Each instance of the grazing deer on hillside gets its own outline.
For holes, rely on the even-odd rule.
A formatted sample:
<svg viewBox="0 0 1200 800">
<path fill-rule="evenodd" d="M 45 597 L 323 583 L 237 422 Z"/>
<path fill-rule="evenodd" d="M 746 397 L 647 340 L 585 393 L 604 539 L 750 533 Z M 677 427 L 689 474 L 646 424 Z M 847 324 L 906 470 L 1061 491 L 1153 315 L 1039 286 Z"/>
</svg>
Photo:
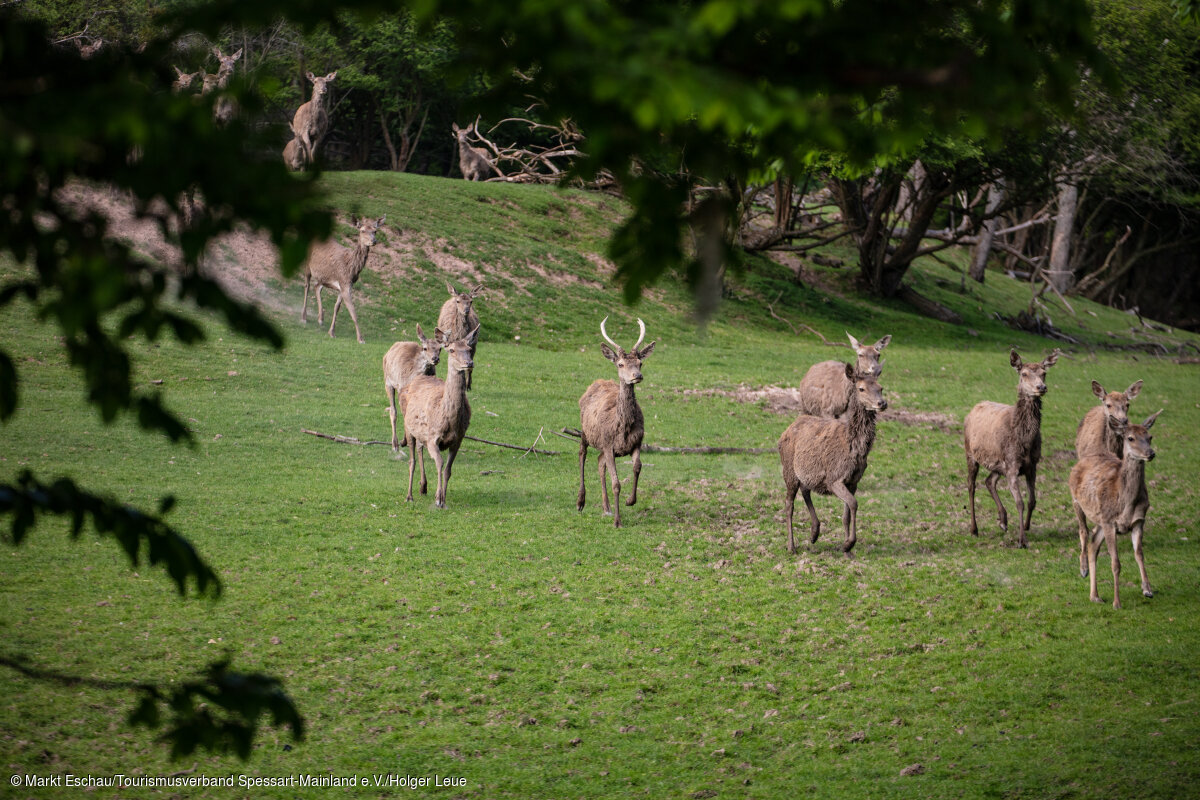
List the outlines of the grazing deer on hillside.
<svg viewBox="0 0 1200 800">
<path fill-rule="evenodd" d="M 312 95 L 308 101 L 300 106 L 295 113 L 291 128 L 299 142 L 304 165 L 310 165 L 315 161 L 316 151 L 328 128 L 329 124 L 326 96 L 329 83 L 334 81 L 337 74 L 336 70 L 323 77 L 316 76 L 310 71 L 306 73 L 307 79 L 313 83 Z"/>
<path fill-rule="evenodd" d="M 1123 456 L 1119 458 L 1105 451 L 1080 459 L 1069 474 L 1069 486 L 1079 527 L 1081 575 L 1090 576 L 1090 600 L 1101 603 L 1097 588 L 1096 562 L 1100 542 L 1104 540 L 1111 559 L 1114 595 L 1113 608 L 1120 608 L 1119 587 L 1120 566 L 1116 539 L 1118 534 L 1130 532 L 1136 561 L 1139 569 L 1143 596 L 1153 597 L 1145 566 L 1142 547 L 1145 517 L 1149 506 L 1145 477 L 1145 464 L 1155 457 L 1150 430 L 1161 410 L 1147 418 L 1142 425 L 1127 424 L 1119 426 L 1123 442 Z M 1089 518 L 1096 524 L 1095 532 L 1089 535 L 1087 524 Z"/>
<path fill-rule="evenodd" d="M 615 527 L 621 527 L 620 508 L 620 489 L 615 458 L 632 454 L 633 466 L 633 484 L 626 506 L 636 504 L 638 482 L 641 469 L 640 451 L 644 434 L 644 419 L 634 393 L 634 386 L 642 381 L 641 364 L 654 350 L 656 341 L 641 347 L 646 331 L 645 324 L 638 318 L 640 335 L 632 349 L 626 351 L 610 338 L 605 329 L 606 317 L 600 325 L 602 335 L 607 343 L 600 345 L 601 353 L 618 368 L 618 381 L 599 379 L 593 382 L 580 399 L 581 435 L 579 455 L 580 485 L 577 501 L 577 510 L 582 511 L 585 505 L 585 460 L 589 445 L 599 449 L 598 464 L 604 514 L 610 513 L 609 495 L 605 480 L 607 470 L 611 475 Z"/>
<path fill-rule="evenodd" d="M 875 438 L 877 413 L 886 409 L 888 405 L 875 374 L 856 371 L 850 364 L 841 364 L 843 378 L 852 385 L 846 412 L 840 419 L 801 414 L 781 436 L 778 445 L 785 487 L 785 513 L 787 525 L 789 553 L 796 553 L 793 525 L 794 502 L 797 491 L 801 493 L 809 513 L 811 526 L 811 544 L 816 542 L 820 532 L 820 523 L 811 499 L 811 492 L 839 497 L 844 503 L 843 521 L 844 531 L 843 552 L 849 554 L 856 542 L 857 534 L 857 487 L 867 467 L 867 459 Z"/>
<path fill-rule="evenodd" d="M 342 246 L 332 239 L 314 244 L 311 249 L 303 270 L 305 289 L 301 318 L 302 323 L 307 323 L 307 305 L 310 287 L 315 283 L 319 323 L 323 323 L 322 287 L 338 291 L 328 336 L 333 337 L 339 307 L 344 303 L 354 323 L 357 339 L 360 344 L 364 343 L 360 330 L 351 296 L 351 289 L 364 268 L 371 248 L 376 242 L 377 232 L 386 219 L 386 215 L 377 220 L 352 218 L 352 223 L 357 229 L 358 235 L 353 249 Z"/>
<path fill-rule="evenodd" d="M 473 307 L 473 302 L 483 291 L 483 285 L 479 284 L 467 292 L 458 292 L 448 281 L 446 285 L 450 296 L 444 303 L 439 312 L 437 325 L 451 339 L 469 338 L 472 362 L 476 352 L 480 326 L 480 320 Z M 473 369 L 468 369 L 466 377 L 466 390 L 472 389 L 472 377 Z"/>
<path fill-rule="evenodd" d="M 1128 423 L 1128 412 L 1130 403 L 1140 392 L 1144 381 L 1138 380 L 1124 392 L 1108 392 L 1094 379 L 1091 384 L 1093 394 L 1101 400 L 1101 405 L 1094 407 L 1087 412 L 1077 431 L 1076 444 L 1077 460 L 1100 453 L 1111 453 L 1119 458 L 1122 454 L 1123 429 Z"/>
<path fill-rule="evenodd" d="M 438 486 L 435 497 L 435 507 L 446 508 L 446 493 L 453 464 L 469 425 L 471 412 L 465 391 L 465 373 L 473 366 L 469 342 L 471 331 L 467 337 L 446 341 L 448 372 L 445 382 L 432 375 L 417 375 L 399 393 L 400 410 L 404 418 L 405 441 L 409 448 L 409 480 L 407 501 L 413 501 L 412 489 L 416 459 L 421 458 L 421 478 L 420 491 L 423 495 L 427 489 L 424 468 L 422 448 L 428 451 L 434 461 L 438 476 Z M 440 329 L 435 332 L 435 337 L 447 338 Z M 449 452 L 444 462 L 441 453 L 442 449 Z"/>
<path fill-rule="evenodd" d="M 1061 351 L 1056 349 L 1041 362 L 1024 363 L 1015 350 L 1010 352 L 1010 364 L 1019 374 L 1017 402 L 1015 406 L 989 401 L 979 402 L 966 417 L 964 439 L 968 470 L 967 476 L 971 535 L 978 536 L 974 502 L 977 474 L 981 466 L 990 472 L 984 482 L 998 509 L 998 519 L 1002 530 L 1007 532 L 1007 514 L 997 492 L 996 484 L 1001 474 L 1006 478 L 1016 506 L 1019 531 L 1018 545 L 1022 548 L 1027 547 L 1027 536 L 1036 502 L 1036 474 L 1041 455 L 1041 437 L 1040 430 L 1042 399 L 1047 390 L 1045 379 L 1046 371 L 1056 363 Z M 1027 511 L 1023 503 L 1017 478 L 1023 475 L 1026 480 L 1029 498 Z"/>
<path fill-rule="evenodd" d="M 421 327 L 418 323 L 416 326 L 417 342 L 396 342 L 383 357 L 383 368 L 386 394 L 388 398 L 393 452 L 399 451 L 396 422 L 397 418 L 397 399 L 400 391 L 414 378 L 419 375 L 434 375 L 440 359 L 440 352 L 446 342 L 444 331 L 437 329 L 433 337 L 426 338 Z"/>
<path fill-rule="evenodd" d="M 466 128 L 459 128 L 456 123 L 452 123 L 453 135 L 457 142 L 459 155 L 459 166 L 465 180 L 472 181 L 483 181 L 499 173 L 489 159 L 488 151 L 483 148 L 472 146 L 468 140 L 469 135 L 477 132 L 478 118 L 474 123 Z"/>
<path fill-rule="evenodd" d="M 849 406 L 850 396 L 855 389 L 854 383 L 847 378 L 843 362 L 832 360 L 818 363 L 809 368 L 799 385 L 800 405 L 802 413 L 822 417 L 835 418 L 845 414 Z M 847 336 L 856 355 L 856 368 L 858 373 L 878 377 L 881 373 L 881 352 L 890 343 L 891 335 L 886 335 L 872 345 L 862 345 L 847 332 Z"/>
</svg>

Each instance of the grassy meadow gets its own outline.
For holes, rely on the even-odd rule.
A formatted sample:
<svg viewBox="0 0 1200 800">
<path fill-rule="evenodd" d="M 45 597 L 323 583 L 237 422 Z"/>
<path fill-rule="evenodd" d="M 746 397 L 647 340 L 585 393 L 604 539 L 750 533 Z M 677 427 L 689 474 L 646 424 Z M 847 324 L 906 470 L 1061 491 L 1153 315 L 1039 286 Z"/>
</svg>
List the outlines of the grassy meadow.
<svg viewBox="0 0 1200 800">
<path fill-rule="evenodd" d="M 964 325 L 941 325 L 893 302 L 869 303 L 852 292 L 852 270 L 805 266 L 801 284 L 788 268 L 754 257 L 730 281 L 730 295 L 711 324 L 699 330 L 679 282 L 666 280 L 633 309 L 623 305 L 602 252 L 620 202 L 584 193 L 380 173 L 325 175 L 332 207 L 387 218 L 387 231 L 355 291 L 364 346 L 343 311 L 334 340 L 314 320 L 300 326 L 301 280 L 263 279 L 255 291 L 289 341 L 278 354 L 205 321 L 205 345 L 130 341 L 140 383 L 155 386 L 195 434 L 195 447 L 173 446 L 125 421 L 106 428 L 85 400 L 56 334 L 20 302 L 6 309 L 4 338 L 22 377 L 18 415 L 0 430 L 0 478 L 31 468 L 44 480 L 63 475 L 149 510 L 167 493 L 179 500 L 167 520 L 192 541 L 225 583 L 219 601 L 179 599 L 164 574 L 126 562 L 114 544 L 87 534 L 71 542 L 65 521 L 43 521 L 22 546 L 0 551 L 0 654 L 45 669 L 102 680 L 185 680 L 226 655 L 237 668 L 279 675 L 309 725 L 304 742 L 267 728 L 248 763 L 205 755 L 172 762 L 152 731 L 127 726 L 131 694 L 29 679 L 0 666 L 0 762 L 8 774 L 360 776 L 354 795 L 465 798 L 746 797 L 1180 798 L 1200 784 L 1200 531 L 1200 496 L 1190 482 L 1200 470 L 1200 337 L 1141 326 L 1135 317 L 1080 300 L 1044 298 L 1058 327 L 1081 341 L 1070 346 L 1012 330 L 994 317 L 1025 308 L 1031 289 L 996 272 L 965 287 L 954 264 L 930 260 L 913 269 L 915 288 L 961 312 Z M 642 317 L 656 346 L 637 391 L 651 445 L 771 448 L 790 422 L 759 389 L 796 386 L 812 362 L 851 357 L 800 327 L 806 324 L 832 341 L 892 335 L 882 379 L 893 414 L 882 422 L 859 495 L 859 540 L 852 559 L 841 554 L 841 502 L 817 497 L 823 536 L 810 547 L 806 513 L 797 509 L 799 553 L 787 554 L 778 456 L 645 453 L 637 506 L 622 509 L 622 530 L 601 514 L 594 450 L 587 460 L 588 508 L 577 514 L 578 445 L 553 433 L 579 424 L 577 400 L 591 380 L 616 376 L 598 349 L 603 316 L 614 339 L 630 347 Z M 384 446 L 354 446 L 311 437 L 302 428 L 373 441 L 390 438 L 380 362 L 392 342 L 431 332 L 449 280 L 460 288 L 483 282 L 470 435 L 558 452 L 544 456 L 467 441 L 456 462 L 445 511 L 433 508 L 431 493 L 406 504 L 407 460 Z M 1077 423 L 1092 404 L 1091 379 L 1111 390 L 1146 381 L 1130 412 L 1138 422 L 1159 408 L 1144 549 L 1155 597 L 1142 598 L 1128 536 L 1120 540 L 1122 609 L 1114 611 L 1107 556 L 1099 559 L 1101 604 L 1089 603 L 1067 485 Z M 1038 360 L 1057 345 L 1066 353 L 1047 376 L 1038 503 L 1026 551 L 998 529 L 993 502 L 979 486 L 980 537 L 969 537 L 961 419 L 978 400 L 1016 400 L 1009 347 Z M 95 796 L 297 797 L 322 789 L 98 790 Z M 387 773 L 462 783 L 421 789 L 373 786 Z M 3 796 L 59 796 L 63 790 L 14 789 L 3 775 Z M 226 251 L 217 266 L 270 274 Z M 1157 341 L 1168 344 L 1166 356 L 1115 347 Z M 0 263 L 0 282 L 20 271 Z"/>
</svg>

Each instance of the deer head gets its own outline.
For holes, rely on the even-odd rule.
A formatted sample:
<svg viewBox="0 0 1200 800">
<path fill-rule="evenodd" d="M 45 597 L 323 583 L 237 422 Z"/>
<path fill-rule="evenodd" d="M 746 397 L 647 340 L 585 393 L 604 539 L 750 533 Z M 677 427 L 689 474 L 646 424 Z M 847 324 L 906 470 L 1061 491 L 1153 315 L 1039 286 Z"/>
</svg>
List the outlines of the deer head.
<svg viewBox="0 0 1200 800">
<path fill-rule="evenodd" d="M 1120 427 L 1128 423 L 1128 411 L 1130 403 L 1140 392 L 1144 381 L 1138 380 L 1123 393 L 1119 392 L 1108 392 L 1094 379 L 1091 383 L 1093 394 L 1102 401 L 1105 416 L 1108 424 L 1114 427 Z"/>
<path fill-rule="evenodd" d="M 1018 394 L 1041 398 L 1047 390 L 1045 379 L 1046 370 L 1055 364 L 1060 354 L 1060 350 L 1056 349 L 1041 362 L 1034 362 L 1024 363 L 1015 350 L 1010 352 L 1010 364 L 1018 371 L 1019 377 Z"/>
<path fill-rule="evenodd" d="M 369 248 L 375 244 L 377 233 L 384 223 L 386 219 L 386 215 L 376 219 L 365 219 L 359 220 L 356 216 L 352 216 L 351 221 L 353 225 L 357 228 L 359 233 L 358 240 L 358 246 L 362 247 Z"/>
<path fill-rule="evenodd" d="M 464 372 L 473 368 L 473 359 L 471 353 L 471 340 L 477 333 L 480 326 L 478 325 L 461 339 L 450 341 L 447 333 L 439 328 L 435 330 L 435 337 L 442 340 L 448 355 L 448 366 L 451 371 Z"/>
<path fill-rule="evenodd" d="M 418 358 L 419 362 L 418 366 L 420 372 L 424 372 L 431 368 L 436 367 L 440 360 L 440 353 L 446 343 L 444 335 L 439 329 L 435 329 L 435 336 L 426 338 L 419 323 L 415 326 L 420 348 Z"/>
<path fill-rule="evenodd" d="M 334 81 L 338 72 L 336 70 L 323 77 L 316 76 L 310 71 L 306 73 L 307 79 L 313 83 L 312 100 L 320 100 L 326 92 L 328 84 Z"/>
<path fill-rule="evenodd" d="M 642 378 L 641 367 L 643 360 L 653 352 L 656 342 L 652 342 L 644 348 L 640 348 L 646 332 L 644 323 L 639 317 L 638 321 L 640 332 L 639 337 L 632 349 L 626 350 L 615 343 L 608 335 L 605 328 L 606 316 L 600 326 L 602 335 L 608 344 L 601 344 L 601 351 L 603 355 L 617 366 L 619 378 L 623 384 L 634 385 L 641 382 Z"/>
<path fill-rule="evenodd" d="M 846 378 L 853 384 L 858 403 L 868 410 L 878 412 L 886 410 L 888 404 L 883 394 L 883 390 L 878 381 L 876 374 L 869 372 L 862 372 L 847 363 L 846 368 Z"/>
<path fill-rule="evenodd" d="M 867 373 L 877 376 L 881 374 L 881 362 L 880 358 L 882 350 L 890 343 L 891 335 L 886 335 L 872 345 L 862 345 L 851 335 L 847 332 L 846 334 L 857 357 L 856 368 L 861 373 Z"/>
</svg>

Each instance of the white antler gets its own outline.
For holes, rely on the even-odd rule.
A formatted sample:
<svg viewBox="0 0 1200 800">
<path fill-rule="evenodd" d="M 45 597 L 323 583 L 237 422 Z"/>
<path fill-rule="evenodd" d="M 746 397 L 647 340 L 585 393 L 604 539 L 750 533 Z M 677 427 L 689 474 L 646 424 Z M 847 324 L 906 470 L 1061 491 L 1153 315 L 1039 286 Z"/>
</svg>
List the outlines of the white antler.
<svg viewBox="0 0 1200 800">
<path fill-rule="evenodd" d="M 619 351 L 622 349 L 617 343 L 610 338 L 606 331 L 605 327 L 605 323 L 607 319 L 607 315 L 602 321 L 600 326 L 602 335 L 606 341 Z"/>
<path fill-rule="evenodd" d="M 639 317 L 638 322 L 640 330 L 640 334 L 636 344 L 634 345 L 633 350 L 638 350 L 642 343 L 644 339 L 646 330 L 644 323 Z"/>
</svg>

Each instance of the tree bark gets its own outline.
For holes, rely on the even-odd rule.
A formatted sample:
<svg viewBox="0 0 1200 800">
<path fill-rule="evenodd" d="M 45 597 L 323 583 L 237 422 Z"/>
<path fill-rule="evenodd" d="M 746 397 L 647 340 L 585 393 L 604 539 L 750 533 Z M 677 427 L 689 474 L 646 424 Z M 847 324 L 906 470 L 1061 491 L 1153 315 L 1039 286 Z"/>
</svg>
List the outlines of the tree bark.
<svg viewBox="0 0 1200 800">
<path fill-rule="evenodd" d="M 1052 240 L 1049 266 L 1044 270 L 1045 277 L 1059 293 L 1064 294 L 1070 289 L 1072 276 L 1070 264 L 1071 237 L 1078 205 L 1079 189 L 1077 185 L 1065 182 L 1059 185 L 1058 198 L 1058 210 Z"/>
<path fill-rule="evenodd" d="M 986 267 L 999 220 L 996 213 L 1004 197 L 1004 191 L 1002 181 L 998 179 L 989 186 L 987 199 L 985 207 L 985 217 L 977 244 L 972 252 L 972 258 L 968 273 L 971 278 L 980 283 L 984 283 Z"/>
</svg>

